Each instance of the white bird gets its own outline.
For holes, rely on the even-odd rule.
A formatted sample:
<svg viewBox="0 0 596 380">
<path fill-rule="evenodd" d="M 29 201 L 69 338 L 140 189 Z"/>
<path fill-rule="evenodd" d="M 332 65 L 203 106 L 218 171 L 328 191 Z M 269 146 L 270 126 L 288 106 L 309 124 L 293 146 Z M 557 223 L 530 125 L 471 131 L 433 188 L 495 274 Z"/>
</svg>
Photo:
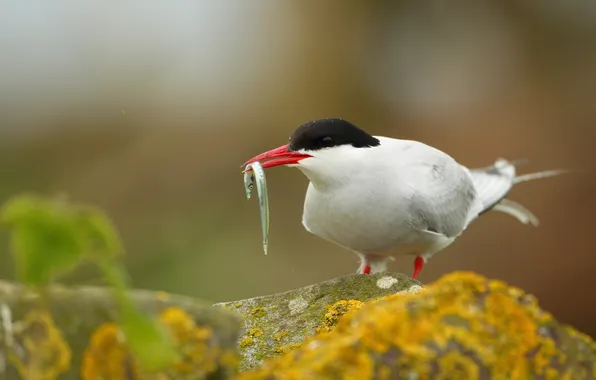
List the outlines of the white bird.
<svg viewBox="0 0 596 380">
<path fill-rule="evenodd" d="M 497 210 L 512 215 L 524 224 L 538 225 L 538 219 L 523 206 L 505 198 L 515 183 L 562 174 L 564 170 L 553 170 L 516 176 L 515 163 L 499 158 L 490 168 L 468 169 L 444 152 L 419 142 L 371 135 L 344 119 L 330 118 L 311 121 L 300 126 L 294 131 L 287 144 L 258 155 L 248 161 L 244 165 L 258 161 L 266 168 L 284 165 L 298 168 L 309 180 L 303 211 L 302 224 L 311 233 L 354 252 L 362 259 L 357 273 L 369 274 L 385 271 L 389 260 L 396 255 L 415 255 L 413 279 L 418 276 L 424 264 L 435 254 L 448 246 L 479 216 L 488 210 Z"/>
</svg>

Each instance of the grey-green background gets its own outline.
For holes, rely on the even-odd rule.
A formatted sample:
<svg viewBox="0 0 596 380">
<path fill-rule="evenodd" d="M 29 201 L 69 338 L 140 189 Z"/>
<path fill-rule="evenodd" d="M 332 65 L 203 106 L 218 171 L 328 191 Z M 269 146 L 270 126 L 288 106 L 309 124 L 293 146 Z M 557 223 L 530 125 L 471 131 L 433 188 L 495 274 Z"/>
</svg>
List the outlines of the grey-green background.
<svg viewBox="0 0 596 380">
<path fill-rule="evenodd" d="M 271 214 L 270 255 L 262 255 L 258 202 L 245 200 L 240 165 L 253 155 L 285 143 L 294 128 L 305 121 L 325 117 L 344 117 L 374 134 L 419 140 L 448 152 L 467 166 L 485 166 L 498 157 L 531 159 L 522 171 L 567 167 L 587 169 L 587 173 L 523 184 L 510 195 L 534 211 L 542 221 L 539 228 L 526 227 L 502 213 L 489 213 L 471 226 L 456 244 L 432 258 L 420 277 L 426 283 L 454 270 L 471 270 L 507 281 L 537 295 L 544 306 L 562 320 L 596 336 L 595 318 L 596 256 L 593 244 L 596 211 L 594 170 L 596 154 L 596 3 L 582 0 L 471 1 L 290 1 L 256 0 L 90 3 L 62 0 L 44 3 L 8 2 L 0 3 L 0 198 L 24 191 L 69 195 L 72 199 L 96 203 L 110 212 L 129 250 L 125 260 L 135 286 L 186 294 L 218 302 L 278 292 L 356 271 L 356 255 L 308 234 L 300 224 L 306 180 L 296 169 L 278 168 L 268 171 Z M 0 237 L 2 278 L 14 278 L 5 232 Z M 89 284 L 101 281 L 91 267 L 84 267 L 63 281 Z M 390 269 L 411 274 L 412 258 L 397 258 Z"/>
</svg>

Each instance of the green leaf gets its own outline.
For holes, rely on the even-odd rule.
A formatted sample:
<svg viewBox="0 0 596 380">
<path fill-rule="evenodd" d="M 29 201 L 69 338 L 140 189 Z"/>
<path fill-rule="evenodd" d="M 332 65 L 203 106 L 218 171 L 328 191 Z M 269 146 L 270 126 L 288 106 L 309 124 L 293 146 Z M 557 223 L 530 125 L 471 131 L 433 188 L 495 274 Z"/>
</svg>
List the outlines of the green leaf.
<svg viewBox="0 0 596 380">
<path fill-rule="evenodd" d="M 176 350 L 172 336 L 159 324 L 157 320 L 140 313 L 137 308 L 129 307 L 123 307 L 122 312 L 121 327 L 126 337 L 127 343 L 133 354 L 138 361 L 142 370 L 152 372 L 171 368 L 180 358 Z"/>
<path fill-rule="evenodd" d="M 10 237 L 12 252 L 15 257 L 17 275 L 19 280 L 30 285 L 42 285 L 50 282 L 53 277 L 68 271 L 77 265 L 82 258 L 85 247 L 85 241 L 83 236 L 77 232 L 77 226 L 73 222 L 71 210 L 59 202 L 52 202 L 33 196 L 19 196 L 9 201 L 0 211 L 0 220 L 11 227 L 11 233 Z"/>
<path fill-rule="evenodd" d="M 103 256 L 108 256 L 112 257 L 123 253 L 124 249 L 118 233 L 108 216 L 102 211 L 96 208 L 87 207 L 79 211 L 78 222 L 81 232 L 85 234 L 89 247 L 90 253 L 94 256 L 98 255 Z"/>
<path fill-rule="evenodd" d="M 12 251 L 18 253 L 15 257 L 17 275 L 19 280 L 30 285 L 41 285 L 49 283 L 53 277 L 67 272 L 75 267 L 80 260 L 80 254 L 82 246 L 82 242 L 59 226 L 28 223 L 28 224 L 14 228 L 11 240 Z"/>
<path fill-rule="evenodd" d="M 125 251 L 116 231 L 106 214 L 94 207 L 65 202 L 59 199 L 44 198 L 36 195 L 24 194 L 10 199 L 0 210 L 0 222 L 11 228 L 11 248 L 17 267 L 16 271 L 19 280 L 30 285 L 40 285 L 47 284 L 55 277 L 71 270 L 85 258 L 113 257 Z"/>
<path fill-rule="evenodd" d="M 12 226 L 20 222 L 30 219 L 37 209 L 38 210 L 41 199 L 34 195 L 24 194 L 22 195 L 16 196 L 6 202 L 0 209 L 0 222 L 7 225 Z"/>
</svg>

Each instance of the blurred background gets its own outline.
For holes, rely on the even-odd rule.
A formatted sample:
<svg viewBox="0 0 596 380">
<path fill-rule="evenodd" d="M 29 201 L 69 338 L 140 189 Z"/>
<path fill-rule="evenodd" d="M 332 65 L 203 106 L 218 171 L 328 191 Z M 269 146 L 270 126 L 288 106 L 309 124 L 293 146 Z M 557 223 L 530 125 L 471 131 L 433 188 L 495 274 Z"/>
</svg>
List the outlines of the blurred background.
<svg viewBox="0 0 596 380">
<path fill-rule="evenodd" d="M 1 2 L 0 12 L 0 200 L 22 191 L 69 195 L 70 199 L 98 204 L 110 213 L 127 246 L 126 261 L 134 286 L 191 295 L 215 302 L 275 293 L 355 272 L 359 263 L 355 255 L 307 233 L 300 223 L 307 180 L 298 170 L 283 168 L 268 170 L 271 217 L 269 256 L 262 254 L 258 201 L 245 199 L 240 165 L 251 156 L 285 143 L 295 126 L 322 117 L 343 117 L 374 134 L 422 141 L 445 151 L 467 166 L 488 166 L 498 157 L 530 159 L 520 172 L 564 167 L 586 169 L 586 173 L 527 183 L 515 188 L 509 197 L 529 207 L 542 221 L 538 228 L 525 226 L 503 213 L 486 213 L 452 246 L 433 257 L 420 276 L 428 283 L 453 270 L 469 270 L 504 280 L 538 296 L 543 307 L 562 320 L 596 337 L 596 276 L 595 223 L 596 109 L 596 2 L 579 0 L 471 1 L 297 1 L 253 0 L 93 3 L 61 0 L 50 2 Z M 5 231 L 1 236 L 0 278 L 14 278 Z M 63 281 L 86 284 L 100 283 L 100 277 L 85 266 Z M 411 275 L 413 258 L 396 258 L 389 269 Z"/>
</svg>

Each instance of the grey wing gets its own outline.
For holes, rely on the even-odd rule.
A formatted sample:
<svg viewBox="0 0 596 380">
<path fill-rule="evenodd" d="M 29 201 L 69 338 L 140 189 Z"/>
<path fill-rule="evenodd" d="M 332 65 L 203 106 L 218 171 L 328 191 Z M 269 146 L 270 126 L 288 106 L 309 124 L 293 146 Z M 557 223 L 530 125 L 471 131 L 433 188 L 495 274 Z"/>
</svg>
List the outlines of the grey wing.
<svg viewBox="0 0 596 380">
<path fill-rule="evenodd" d="M 409 182 L 413 191 L 409 200 L 409 213 L 412 225 L 418 230 L 441 234 L 450 238 L 456 237 L 466 228 L 468 224 L 481 210 L 482 206 L 478 200 L 474 185 L 468 171 L 452 159 L 445 159 L 430 165 L 419 165 L 416 169 L 416 180 Z"/>
<path fill-rule="evenodd" d="M 514 164 L 502 159 L 498 159 L 493 166 L 486 168 L 480 168 L 469 170 L 479 198 L 483 205 L 483 209 L 481 213 L 488 211 L 504 199 L 512 188 L 516 174 Z"/>
</svg>

